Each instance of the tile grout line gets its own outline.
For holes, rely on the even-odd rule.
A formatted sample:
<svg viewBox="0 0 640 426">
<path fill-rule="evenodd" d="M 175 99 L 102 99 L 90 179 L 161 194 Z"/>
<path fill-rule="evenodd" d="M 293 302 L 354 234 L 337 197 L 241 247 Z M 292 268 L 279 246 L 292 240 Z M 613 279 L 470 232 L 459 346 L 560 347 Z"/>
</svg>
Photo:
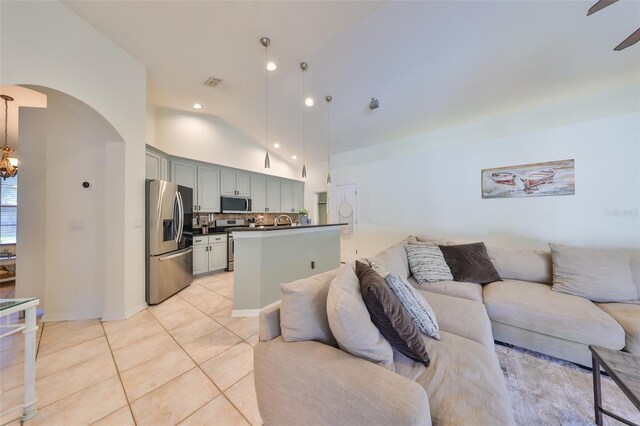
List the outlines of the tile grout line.
<svg viewBox="0 0 640 426">
<path fill-rule="evenodd" d="M 119 381 L 126 400 L 127 402 L 127 406 L 129 410 L 131 417 L 137 426 L 137 423 L 131 407 L 131 403 L 124 387 L 119 368 L 115 359 L 111 345 L 106 330 L 102 321 L 99 322 L 101 326 L 104 334 L 105 339 L 107 343 L 112 360 L 116 369 L 117 375 Z M 123 407 L 121 407 L 95 421 L 99 421 L 107 416 L 112 414 Z"/>
<path fill-rule="evenodd" d="M 238 408 L 225 395 L 223 390 L 218 387 L 215 383 L 206 373 L 201 367 L 201 365 L 196 362 L 186 350 L 174 337 L 170 332 L 155 316 L 151 311 L 149 311 L 154 318 L 167 333 L 176 343 L 185 354 L 193 361 L 196 366 L 213 385 L 217 389 L 220 391 L 220 395 L 224 395 L 231 404 L 246 421 L 250 424 L 252 424 Z M 199 407 L 186 417 L 179 422 L 182 422 L 192 415 L 219 396 L 218 394 L 217 396 L 208 401 Z M 232 346 L 226 350 L 203 362 L 207 362 L 210 360 L 234 347 L 241 342 L 236 343 L 238 344 Z M 222 328 L 227 328 L 220 324 Z M 229 389 L 232 385 L 226 389 Z M 190 304 L 187 300 L 186 302 Z M 194 306 L 196 309 L 198 308 Z M 247 376 L 245 375 L 243 378 Z"/>
</svg>

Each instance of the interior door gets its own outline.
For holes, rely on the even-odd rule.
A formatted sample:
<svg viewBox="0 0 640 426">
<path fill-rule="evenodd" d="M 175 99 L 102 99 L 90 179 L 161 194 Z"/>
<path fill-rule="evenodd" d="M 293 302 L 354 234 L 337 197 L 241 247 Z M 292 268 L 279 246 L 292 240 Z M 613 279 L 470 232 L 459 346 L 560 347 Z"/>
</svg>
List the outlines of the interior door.
<svg viewBox="0 0 640 426">
<path fill-rule="evenodd" d="M 332 218 L 332 223 L 346 223 L 346 225 L 341 227 L 341 262 L 351 262 L 356 260 L 358 256 L 357 241 L 358 208 L 357 193 L 357 184 L 349 184 L 347 185 L 336 185 L 333 191 L 333 195 L 331 200 Z"/>
</svg>

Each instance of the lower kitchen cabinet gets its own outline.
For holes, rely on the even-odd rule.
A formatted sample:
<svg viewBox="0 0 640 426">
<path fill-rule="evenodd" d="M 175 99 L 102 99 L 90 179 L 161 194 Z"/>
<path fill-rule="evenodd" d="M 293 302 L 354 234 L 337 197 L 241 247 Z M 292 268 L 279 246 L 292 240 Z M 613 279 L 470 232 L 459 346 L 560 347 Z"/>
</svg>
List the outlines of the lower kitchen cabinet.
<svg viewBox="0 0 640 426">
<path fill-rule="evenodd" d="M 194 236 L 193 243 L 193 274 L 197 275 L 224 270 L 227 266 L 227 234 L 215 234 L 209 235 Z"/>
</svg>

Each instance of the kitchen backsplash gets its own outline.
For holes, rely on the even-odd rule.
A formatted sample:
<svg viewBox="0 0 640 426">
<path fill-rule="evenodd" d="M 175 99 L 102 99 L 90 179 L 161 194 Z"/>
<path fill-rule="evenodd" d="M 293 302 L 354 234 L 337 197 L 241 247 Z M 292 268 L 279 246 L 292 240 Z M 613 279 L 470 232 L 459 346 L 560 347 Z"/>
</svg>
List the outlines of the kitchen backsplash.
<svg viewBox="0 0 640 426">
<path fill-rule="evenodd" d="M 282 214 L 278 213 L 253 213 L 247 214 L 239 213 L 215 214 L 195 213 L 194 217 L 198 222 L 193 225 L 201 227 L 204 225 L 208 224 L 212 227 L 215 226 L 213 221 L 218 220 L 224 220 L 245 219 L 245 221 L 251 218 L 255 218 L 259 225 L 273 225 L 275 219 Z M 286 215 L 290 217 L 295 224 L 298 220 L 298 213 L 286 213 Z M 285 220 L 281 220 L 281 224 L 285 224 Z M 260 218 L 262 218 L 262 223 L 259 223 Z"/>
</svg>

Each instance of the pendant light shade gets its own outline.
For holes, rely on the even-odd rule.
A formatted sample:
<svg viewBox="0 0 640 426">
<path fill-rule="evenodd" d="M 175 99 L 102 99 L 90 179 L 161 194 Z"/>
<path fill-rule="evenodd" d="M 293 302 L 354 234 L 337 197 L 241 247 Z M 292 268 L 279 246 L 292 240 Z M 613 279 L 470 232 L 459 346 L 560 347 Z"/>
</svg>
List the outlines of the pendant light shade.
<svg viewBox="0 0 640 426">
<path fill-rule="evenodd" d="M 302 178 L 306 178 L 307 176 L 306 167 L 307 166 L 303 164 L 302 174 Z"/>
<path fill-rule="evenodd" d="M 269 80 L 268 76 L 269 70 L 268 51 L 268 47 L 270 44 L 270 40 L 267 36 L 260 39 L 260 43 L 265 47 L 265 141 L 266 153 L 265 157 L 264 164 L 265 169 L 270 169 L 269 147 L 268 136 L 268 118 L 269 96 Z"/>
<path fill-rule="evenodd" d="M 2 153 L 0 160 L 0 176 L 3 180 L 17 175 L 18 167 L 18 163 L 17 159 L 9 157 L 10 153 L 15 151 L 8 146 L 8 102 L 14 100 L 13 98 L 7 95 L 0 95 L 0 98 L 4 100 L 5 107 L 4 124 L 4 145 L 0 149 Z"/>
<path fill-rule="evenodd" d="M 328 165 L 328 169 L 326 183 L 327 185 L 331 185 L 330 164 L 330 159 L 331 153 L 330 155 L 331 144 L 330 121 L 330 114 L 331 110 L 330 105 L 332 101 L 332 96 L 328 95 L 325 97 L 327 104 L 327 141 L 328 159 L 327 163 Z"/>
</svg>

